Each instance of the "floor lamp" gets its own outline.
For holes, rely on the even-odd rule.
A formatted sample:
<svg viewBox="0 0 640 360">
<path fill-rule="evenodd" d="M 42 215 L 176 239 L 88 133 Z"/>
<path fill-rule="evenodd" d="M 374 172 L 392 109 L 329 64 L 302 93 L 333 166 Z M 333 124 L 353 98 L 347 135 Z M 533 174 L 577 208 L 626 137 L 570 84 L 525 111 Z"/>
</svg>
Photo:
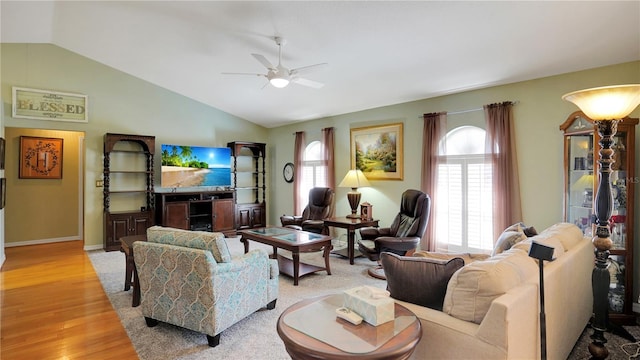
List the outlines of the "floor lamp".
<svg viewBox="0 0 640 360">
<path fill-rule="evenodd" d="M 592 283 L 594 302 L 594 318 L 591 325 L 593 329 L 592 341 L 589 345 L 589 351 L 594 359 L 605 359 L 609 353 L 605 345 L 606 341 L 604 334 L 608 327 L 608 294 L 610 278 L 607 266 L 609 251 L 612 246 L 609 224 L 613 208 L 613 195 L 610 182 L 611 166 L 614 161 L 612 145 L 619 121 L 630 114 L 640 103 L 640 84 L 609 86 L 576 91 L 566 94 L 561 98 L 577 105 L 584 114 L 595 122 L 597 131 L 600 136 L 599 165 L 599 181 L 594 206 L 596 231 L 592 241 L 595 247 L 595 266 L 592 273 Z"/>
<path fill-rule="evenodd" d="M 541 360 L 547 360 L 546 335 L 546 316 L 545 311 L 544 286 L 543 261 L 553 261 L 554 248 L 533 241 L 530 248 L 529 256 L 538 260 L 539 270 L 539 277 L 540 309 L 540 334 L 541 356 Z"/>
</svg>

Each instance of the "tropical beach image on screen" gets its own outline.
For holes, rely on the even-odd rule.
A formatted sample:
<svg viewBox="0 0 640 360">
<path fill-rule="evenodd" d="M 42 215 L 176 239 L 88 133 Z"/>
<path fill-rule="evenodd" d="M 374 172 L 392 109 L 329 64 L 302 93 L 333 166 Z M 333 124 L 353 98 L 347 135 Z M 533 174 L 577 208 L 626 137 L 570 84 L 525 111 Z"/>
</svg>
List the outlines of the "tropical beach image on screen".
<svg viewBox="0 0 640 360">
<path fill-rule="evenodd" d="M 168 188 L 187 187 L 208 186 L 218 187 L 231 185 L 231 154 L 229 148 L 200 147 L 193 146 L 167 145 L 163 144 L 161 147 L 162 165 L 161 172 L 161 186 Z"/>
</svg>

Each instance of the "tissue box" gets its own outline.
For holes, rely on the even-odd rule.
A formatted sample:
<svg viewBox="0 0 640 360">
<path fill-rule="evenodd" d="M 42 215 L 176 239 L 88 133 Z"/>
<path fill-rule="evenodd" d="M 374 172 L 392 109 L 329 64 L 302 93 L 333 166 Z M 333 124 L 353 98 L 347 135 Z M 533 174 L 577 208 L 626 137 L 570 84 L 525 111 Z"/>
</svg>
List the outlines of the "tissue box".
<svg viewBox="0 0 640 360">
<path fill-rule="evenodd" d="M 376 298 L 378 299 L 372 298 L 365 292 L 364 287 L 357 287 L 352 289 L 346 290 L 344 292 L 343 306 L 355 312 L 362 317 L 364 321 L 374 326 L 377 326 L 395 319 L 394 305 L 394 301 L 391 297 Z"/>
</svg>

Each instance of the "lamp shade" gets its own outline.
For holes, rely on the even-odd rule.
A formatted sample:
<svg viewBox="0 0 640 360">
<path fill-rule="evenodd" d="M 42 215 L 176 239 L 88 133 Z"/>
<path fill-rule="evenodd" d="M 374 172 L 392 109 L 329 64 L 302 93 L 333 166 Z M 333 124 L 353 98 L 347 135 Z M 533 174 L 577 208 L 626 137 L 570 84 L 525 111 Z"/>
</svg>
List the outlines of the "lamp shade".
<svg viewBox="0 0 640 360">
<path fill-rule="evenodd" d="M 286 87 L 289 83 L 289 80 L 285 78 L 278 77 L 274 77 L 269 80 L 271 84 L 272 85 L 277 88 L 282 88 Z"/>
<path fill-rule="evenodd" d="M 366 187 L 371 186 L 364 174 L 359 170 L 352 169 L 348 171 L 348 172 L 338 186 L 340 187 L 357 188 L 362 187 Z"/>
<path fill-rule="evenodd" d="M 640 84 L 631 84 L 627 85 L 621 85 L 600 87 L 576 91 L 563 95 L 562 99 L 566 100 L 575 104 L 591 119 L 595 121 L 600 120 L 610 120 L 621 119 L 629 115 L 640 103 Z"/>
</svg>

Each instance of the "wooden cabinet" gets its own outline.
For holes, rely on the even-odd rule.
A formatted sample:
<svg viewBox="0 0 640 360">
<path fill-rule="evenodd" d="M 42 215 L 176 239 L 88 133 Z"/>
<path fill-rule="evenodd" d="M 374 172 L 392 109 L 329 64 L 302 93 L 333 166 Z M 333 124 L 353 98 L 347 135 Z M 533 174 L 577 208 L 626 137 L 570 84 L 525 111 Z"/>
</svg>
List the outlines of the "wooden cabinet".
<svg viewBox="0 0 640 360">
<path fill-rule="evenodd" d="M 266 226 L 266 175 L 265 166 L 266 162 L 265 157 L 266 144 L 262 143 L 236 141 L 227 143 L 233 157 L 233 163 L 232 172 L 236 203 L 235 207 L 236 219 L 236 229 L 242 229 Z"/>
<path fill-rule="evenodd" d="M 229 236 L 235 235 L 234 191 L 203 191 L 201 192 L 186 192 L 156 193 L 156 202 L 157 206 L 156 217 L 156 223 L 160 224 L 164 226 L 188 230 L 222 232 Z"/>
<path fill-rule="evenodd" d="M 146 233 L 146 229 L 154 223 L 150 212 L 146 211 L 144 212 L 125 212 L 111 213 L 107 216 L 105 216 L 105 225 L 106 223 L 108 237 L 106 243 L 111 247 L 115 247 L 120 248 L 119 238 L 132 235 L 143 235 Z"/>
<path fill-rule="evenodd" d="M 236 208 L 236 212 L 237 228 L 239 230 L 250 228 L 258 227 L 262 227 L 266 226 L 265 221 L 266 217 L 264 211 L 264 205 L 260 204 L 238 204 Z"/>
<path fill-rule="evenodd" d="M 609 290 L 609 310 L 610 318 L 622 324 L 635 324 L 635 319 L 632 311 L 633 299 L 633 250 L 635 245 L 634 230 L 634 185 L 637 181 L 634 168 L 635 160 L 635 129 L 639 119 L 625 117 L 618 125 L 612 148 L 614 152 L 610 176 L 613 202 L 610 230 L 613 243 L 609 258 L 610 285 Z M 564 132 L 564 221 L 575 224 L 588 236 L 594 236 L 594 203 L 598 186 L 599 145 L 600 137 L 595 128 L 594 122 L 581 112 L 573 112 L 559 128 Z"/>
<path fill-rule="evenodd" d="M 120 246 L 119 238 L 123 236 L 144 234 L 147 228 L 153 225 L 154 200 L 153 195 L 154 178 L 153 161 L 155 149 L 155 137 L 151 136 L 108 133 L 104 137 L 103 203 L 104 213 L 104 249 L 108 251 L 119 250 Z"/>
</svg>

